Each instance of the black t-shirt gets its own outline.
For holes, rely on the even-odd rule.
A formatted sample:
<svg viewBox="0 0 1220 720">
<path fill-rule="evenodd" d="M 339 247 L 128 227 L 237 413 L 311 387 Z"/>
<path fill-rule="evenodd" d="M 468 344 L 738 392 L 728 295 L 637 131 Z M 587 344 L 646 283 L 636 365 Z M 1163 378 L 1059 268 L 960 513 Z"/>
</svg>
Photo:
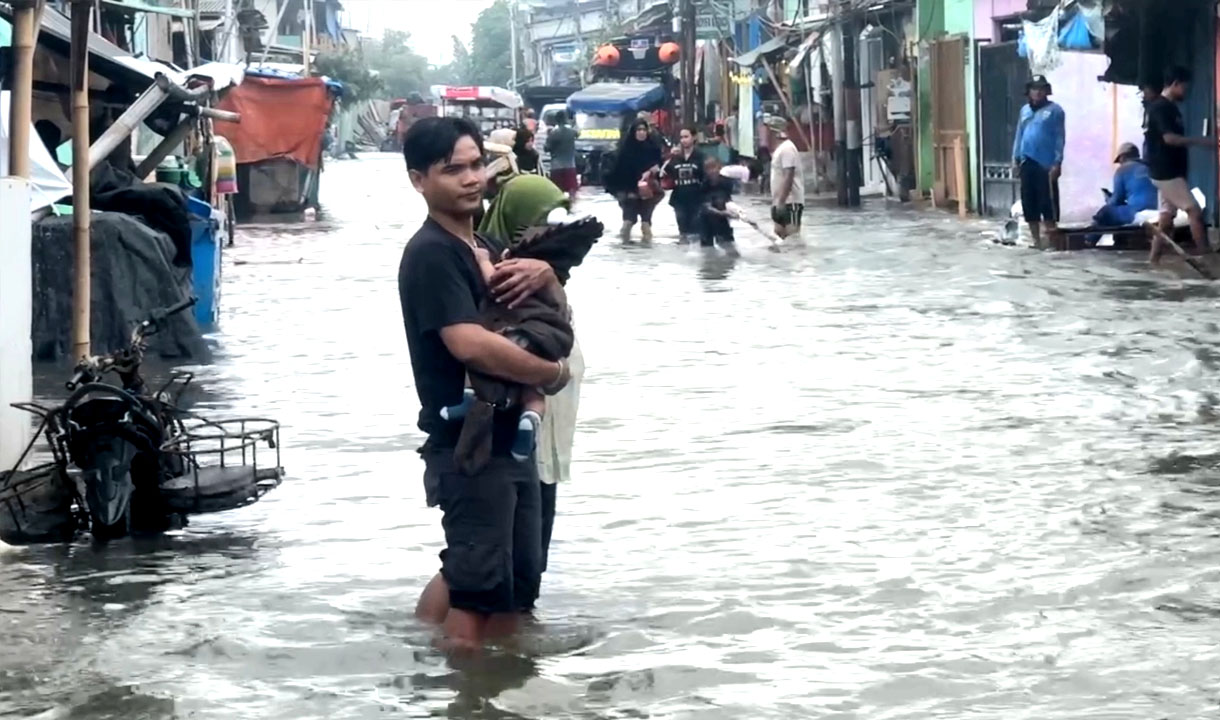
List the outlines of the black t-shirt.
<svg viewBox="0 0 1220 720">
<path fill-rule="evenodd" d="M 703 203 L 709 205 L 718 210 L 725 210 L 728 202 L 730 202 L 733 188 L 732 180 L 722 177 L 705 180 L 701 188 Z"/>
<path fill-rule="evenodd" d="M 683 158 L 680 151 L 669 160 L 664 168 L 666 176 L 673 180 L 674 187 L 669 200 L 672 205 L 698 205 L 701 200 L 701 187 L 705 175 L 703 167 L 705 156 L 695 148 L 689 158 Z"/>
<path fill-rule="evenodd" d="M 1159 97 L 1147 106 L 1146 157 L 1150 177 L 1155 180 L 1165 180 L 1187 176 L 1188 166 L 1188 148 L 1179 146 L 1173 146 L 1166 144 L 1163 137 L 1165 133 L 1185 135 L 1184 122 L 1180 111 L 1175 103 L 1163 97 Z"/>
<path fill-rule="evenodd" d="M 428 434 L 430 445 L 439 448 L 454 448 L 461 430 L 461 423 L 443 420 L 439 413 L 442 408 L 459 404 L 462 400 L 466 377 L 465 367 L 447 349 L 440 336 L 441 328 L 462 323 L 480 323 L 479 303 L 488 290 L 472 253 L 463 241 L 429 218 L 405 246 L 399 270 L 399 294 L 414 379 L 421 406 L 418 427 Z M 515 435 L 521 409 L 496 412 L 493 434 L 493 455 L 507 455 Z M 488 249 L 494 262 L 500 257 L 504 249 L 492 238 L 477 236 L 478 242 Z"/>
</svg>

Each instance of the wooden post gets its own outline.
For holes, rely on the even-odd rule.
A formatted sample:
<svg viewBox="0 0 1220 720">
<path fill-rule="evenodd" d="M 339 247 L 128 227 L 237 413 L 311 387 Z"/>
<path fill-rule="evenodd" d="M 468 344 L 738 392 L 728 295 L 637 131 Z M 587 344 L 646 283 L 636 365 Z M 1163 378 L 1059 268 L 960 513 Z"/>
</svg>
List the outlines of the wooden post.
<svg viewBox="0 0 1220 720">
<path fill-rule="evenodd" d="M 964 144 L 964 134 L 956 134 L 953 140 L 955 175 L 957 190 L 958 210 L 959 218 L 966 218 L 968 214 L 968 204 L 969 190 L 967 186 L 967 163 Z"/>
<path fill-rule="evenodd" d="M 72 140 L 73 158 L 73 232 L 75 243 L 75 260 L 72 323 L 73 359 L 77 360 L 90 355 L 91 262 L 90 227 L 89 168 L 90 126 L 88 84 L 88 45 L 92 8 L 91 0 L 73 0 L 71 7 L 71 40 L 70 44 Z"/>
<path fill-rule="evenodd" d="M 30 175 L 29 148 L 32 113 L 33 60 L 43 6 L 42 0 L 25 0 L 25 2 L 13 3 L 12 46 L 14 67 L 12 72 L 13 84 L 11 91 L 10 120 L 9 175 L 28 179 Z"/>
<path fill-rule="evenodd" d="M 794 110 L 783 87 L 778 81 L 776 76 L 770 64 L 764 56 L 761 59 L 769 78 L 776 90 L 787 113 L 790 122 L 794 127 L 798 136 L 806 147 L 810 147 L 809 142 L 804 133 L 799 122 L 795 116 Z"/>
</svg>

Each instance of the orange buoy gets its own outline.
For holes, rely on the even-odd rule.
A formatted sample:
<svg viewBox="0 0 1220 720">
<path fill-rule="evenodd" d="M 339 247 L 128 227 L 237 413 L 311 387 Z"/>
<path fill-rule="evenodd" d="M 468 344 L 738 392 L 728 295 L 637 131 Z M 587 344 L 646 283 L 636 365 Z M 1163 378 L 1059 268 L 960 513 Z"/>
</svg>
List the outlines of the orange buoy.
<svg viewBox="0 0 1220 720">
<path fill-rule="evenodd" d="M 619 51 L 614 45 L 608 44 L 598 48 L 595 54 L 593 62 L 593 66 L 614 67 L 619 63 L 621 56 Z"/>
<path fill-rule="evenodd" d="M 666 42 L 661 45 L 658 50 L 658 56 L 660 61 L 665 64 L 673 64 L 678 62 L 681 54 L 680 47 L 676 42 Z"/>
</svg>

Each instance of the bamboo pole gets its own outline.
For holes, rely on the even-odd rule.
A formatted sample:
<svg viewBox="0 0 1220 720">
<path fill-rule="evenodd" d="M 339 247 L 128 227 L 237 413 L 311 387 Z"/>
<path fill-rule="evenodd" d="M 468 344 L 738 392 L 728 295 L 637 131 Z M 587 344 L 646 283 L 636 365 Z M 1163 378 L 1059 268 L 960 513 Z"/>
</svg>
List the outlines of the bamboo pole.
<svg viewBox="0 0 1220 720">
<path fill-rule="evenodd" d="M 10 120 L 9 175 L 28 179 L 30 175 L 29 145 L 32 115 L 33 62 L 35 48 L 40 28 L 43 0 L 27 0 L 21 3 L 14 3 L 12 46 L 14 65 L 12 76 L 13 84 L 11 91 Z"/>
<path fill-rule="evenodd" d="M 803 144 L 808 148 L 810 147 L 808 140 L 804 136 L 805 134 L 798 119 L 797 119 L 792 105 L 787 96 L 787 94 L 782 85 L 778 82 L 777 77 L 767 59 L 764 56 L 761 60 L 769 78 L 776 90 L 787 113 L 788 118 L 791 124 L 795 129 Z"/>
<path fill-rule="evenodd" d="M 88 160 L 90 141 L 88 49 L 92 4 L 89 0 L 73 0 L 71 7 L 71 41 L 70 45 L 73 170 L 73 232 L 75 243 L 75 257 L 72 325 L 73 357 L 78 360 L 90 355 L 91 261 L 90 228 L 89 167 Z"/>
<path fill-rule="evenodd" d="M 148 176 L 154 171 L 161 161 L 176 149 L 193 129 L 197 121 L 195 117 L 189 117 L 174 128 L 162 140 L 138 165 L 135 172 L 138 178 L 144 178 Z"/>
<path fill-rule="evenodd" d="M 129 138 L 134 130 L 170 96 L 169 87 L 170 83 L 167 77 L 158 73 L 154 83 L 134 102 L 127 109 L 91 146 L 85 159 L 88 169 L 92 170 L 113 151 L 120 143 Z M 80 160 L 74 153 L 73 166 Z"/>
</svg>

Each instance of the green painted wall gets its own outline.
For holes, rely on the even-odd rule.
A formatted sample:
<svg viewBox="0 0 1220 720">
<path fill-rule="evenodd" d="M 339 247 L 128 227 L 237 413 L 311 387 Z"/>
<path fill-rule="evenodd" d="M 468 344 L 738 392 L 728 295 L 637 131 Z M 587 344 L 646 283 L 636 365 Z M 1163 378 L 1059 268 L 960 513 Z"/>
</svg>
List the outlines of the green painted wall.
<svg viewBox="0 0 1220 720">
<path fill-rule="evenodd" d="M 932 98 L 931 94 L 929 41 L 944 33 L 944 0 L 918 0 L 916 13 L 917 25 L 918 55 L 917 61 L 918 93 L 917 103 L 918 123 L 917 131 L 919 148 L 918 159 L 918 187 L 921 191 L 930 192 L 933 184 L 933 150 L 931 132 Z"/>
<path fill-rule="evenodd" d="M 974 8 L 973 0 L 918 0 L 917 11 L 919 47 L 918 68 L 920 75 L 918 104 L 919 116 L 919 169 L 918 178 L 920 190 L 930 191 L 933 183 L 933 152 L 931 132 L 931 92 L 929 50 L 930 41 L 941 35 L 964 35 L 968 37 L 966 65 L 963 69 L 965 83 L 967 139 L 969 163 L 970 204 L 973 208 L 977 178 L 975 174 L 977 147 L 977 117 L 975 83 L 975 55 L 973 46 Z"/>
</svg>

